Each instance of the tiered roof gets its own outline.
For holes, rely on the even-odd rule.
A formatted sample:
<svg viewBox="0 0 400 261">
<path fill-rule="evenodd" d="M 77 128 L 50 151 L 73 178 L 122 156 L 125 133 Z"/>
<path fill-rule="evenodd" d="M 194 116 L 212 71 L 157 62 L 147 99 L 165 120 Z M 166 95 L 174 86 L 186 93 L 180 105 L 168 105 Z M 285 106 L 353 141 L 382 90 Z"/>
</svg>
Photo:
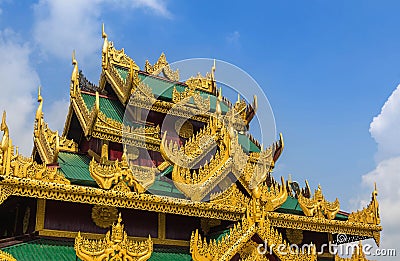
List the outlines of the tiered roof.
<svg viewBox="0 0 400 261">
<path fill-rule="evenodd" d="M 0 155 L 0 175 L 4 180 L 0 182 L 0 204 L 10 196 L 16 196 L 109 206 L 240 222 L 229 234 L 254 227 L 254 233 L 234 243 L 229 237 L 223 237 L 220 243 L 200 244 L 193 242 L 202 237 L 196 234 L 192 237 L 192 256 L 194 260 L 210 260 L 204 253 L 217 247 L 224 249 L 233 243 L 238 247 L 227 256 L 232 257 L 248 246 L 256 230 L 261 238 L 272 241 L 270 234 L 278 229 L 293 229 L 334 234 L 351 234 L 349 241 L 373 237 L 378 244 L 381 230 L 376 187 L 370 204 L 366 209 L 349 214 L 340 211 L 340 201 L 330 202 L 325 199 L 320 186 L 312 196 L 308 183 L 304 189 L 297 189 L 291 180 L 276 182 L 271 173 L 284 147 L 282 135 L 278 141 L 265 149 L 248 133 L 249 123 L 256 113 L 257 105 L 256 98 L 251 105 L 239 99 L 234 105 L 222 97 L 222 90 L 218 90 L 214 76 L 215 64 L 207 76 L 197 75 L 184 82 L 179 82 L 179 72 L 171 69 L 163 53 L 153 66 L 147 61 L 143 71 L 123 50 L 116 49 L 103 30 L 102 71 L 98 86 L 89 82 L 80 71 L 74 54 L 72 59 L 73 69 L 70 86 L 70 105 L 63 133 L 52 131 L 48 126 L 42 111 L 43 101 L 39 91 L 34 130 L 34 147 L 31 159 L 22 156 L 13 148 L 4 113 L 1 126 L 3 133 Z M 186 125 L 181 134 L 177 129 L 180 140 L 171 140 L 167 131 L 162 130 L 157 122 L 150 122 L 140 116 L 132 122 L 125 114 L 126 110 L 135 115 L 136 108 L 197 122 L 198 126 Z M 62 258 L 74 254 L 71 244 L 42 239 L 3 249 L 18 258 L 20 253 L 40 245 L 48 252 L 57 249 L 52 256 Z M 140 150 L 156 152 L 162 155 L 161 161 L 151 166 L 131 162 L 141 158 Z M 118 150 L 111 159 L 108 147 L 116 144 L 125 144 L 128 148 Z M 101 140 L 101 149 L 93 149 L 88 142 L 95 139 Z M 186 261 L 187 256 L 177 252 L 169 255 Z M 224 188 L 223 183 L 227 178 L 234 182 L 232 186 Z M 157 260 L 158 253 L 156 249 L 150 260 Z M 39 231 L 39 235 L 53 235 L 47 231 Z M 263 217 L 249 218 L 249 212 Z M 303 260 L 316 260 L 308 257 Z M 128 150 L 134 146 L 133 152 Z M 34 256 L 38 260 L 43 257 Z M 199 169 L 193 170 L 196 165 Z"/>
</svg>

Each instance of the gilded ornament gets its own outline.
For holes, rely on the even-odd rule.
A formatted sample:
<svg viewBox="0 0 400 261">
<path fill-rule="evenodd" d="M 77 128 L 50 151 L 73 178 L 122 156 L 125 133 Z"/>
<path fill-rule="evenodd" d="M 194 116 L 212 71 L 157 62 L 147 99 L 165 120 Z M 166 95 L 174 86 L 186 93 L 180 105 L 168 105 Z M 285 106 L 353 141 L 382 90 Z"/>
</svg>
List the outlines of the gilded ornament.
<svg viewBox="0 0 400 261">
<path fill-rule="evenodd" d="M 175 123 L 175 129 L 178 134 L 183 138 L 189 138 L 193 136 L 193 126 L 188 120 L 182 119 L 178 119 Z"/>
<path fill-rule="evenodd" d="M 330 220 L 335 218 L 340 209 L 340 204 L 337 198 L 333 203 L 326 201 L 323 195 L 321 190 L 321 186 L 318 186 L 318 189 L 316 189 L 313 198 L 309 199 L 305 197 L 300 193 L 298 196 L 298 200 L 299 204 L 303 211 L 306 216 L 311 217 L 326 218 Z"/>
<path fill-rule="evenodd" d="M 95 205 L 92 209 L 92 213 L 91 216 L 94 223 L 98 226 L 102 228 L 107 228 L 117 221 L 118 217 L 118 211 L 116 207 L 108 206 Z"/>
<path fill-rule="evenodd" d="M 12 255 L 6 252 L 0 250 L 0 261 L 17 261 Z"/>
<path fill-rule="evenodd" d="M 127 234 L 124 229 L 124 225 L 122 223 L 121 215 L 120 213 L 117 222 L 112 225 L 111 231 L 107 232 L 104 239 L 96 240 L 87 239 L 82 236 L 80 231 L 75 239 L 75 249 L 77 257 L 78 257 L 84 261 L 122 260 L 139 261 L 143 261 L 147 260 L 151 257 L 153 250 L 153 243 L 150 237 L 145 241 L 132 241 L 127 238 Z"/>
<path fill-rule="evenodd" d="M 241 221 L 234 225 L 234 227 L 230 229 L 229 233 L 220 240 L 218 242 L 214 240 L 208 242 L 199 235 L 198 230 L 194 231 L 192 234 L 190 242 L 190 251 L 194 261 L 219 261 L 230 260 L 238 253 L 242 253 L 243 257 L 249 260 L 248 257 L 254 251 L 248 251 L 251 246 L 253 236 L 257 235 L 265 242 L 266 246 L 270 247 L 274 254 L 282 261 L 296 260 L 305 261 L 316 261 L 317 257 L 315 247 L 311 247 L 310 253 L 300 251 L 294 252 L 290 250 L 289 244 L 285 242 L 281 234 L 271 226 L 270 220 L 266 216 L 266 211 L 254 206 L 247 208 L 246 214 Z M 283 253 L 281 245 L 285 246 L 287 252 Z M 261 246 L 257 244 L 257 250 Z M 265 254 L 260 253 L 261 257 Z M 262 260 L 266 259 L 258 259 Z"/>
<path fill-rule="evenodd" d="M 145 71 L 150 74 L 157 75 L 158 75 L 162 72 L 166 78 L 172 81 L 179 81 L 179 70 L 173 71 L 170 67 L 169 63 L 167 62 L 166 57 L 164 53 L 162 53 L 157 61 L 154 65 L 151 65 L 148 60 L 146 60 L 145 67 Z"/>
<path fill-rule="evenodd" d="M 147 188 L 153 184 L 155 180 L 155 176 L 157 169 L 155 168 L 136 166 L 133 165 L 129 166 L 125 150 L 120 163 L 118 160 L 112 162 L 98 163 L 93 158 L 89 165 L 89 170 L 91 175 L 96 182 L 101 188 L 106 189 L 110 189 L 114 185 L 122 181 L 126 183 L 129 187 L 133 187 L 137 193 L 141 193 L 145 192 Z"/>
<path fill-rule="evenodd" d="M 299 229 L 295 229 L 287 228 L 285 231 L 286 237 L 291 244 L 293 244 L 300 245 L 303 241 L 303 231 Z"/>
<path fill-rule="evenodd" d="M 350 222 L 354 222 L 361 223 L 378 225 L 380 224 L 379 205 L 377 198 L 378 192 L 375 183 L 375 187 L 373 193 L 372 191 L 372 196 L 370 204 L 365 208 L 363 210 L 350 213 L 348 220 Z"/>
</svg>

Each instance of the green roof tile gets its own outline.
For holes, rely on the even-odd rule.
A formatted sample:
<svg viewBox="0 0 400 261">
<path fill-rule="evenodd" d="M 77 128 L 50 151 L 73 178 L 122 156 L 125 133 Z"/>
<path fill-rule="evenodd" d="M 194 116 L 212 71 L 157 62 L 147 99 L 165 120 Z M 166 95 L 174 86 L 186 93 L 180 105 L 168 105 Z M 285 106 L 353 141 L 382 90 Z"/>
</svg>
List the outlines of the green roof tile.
<svg viewBox="0 0 400 261">
<path fill-rule="evenodd" d="M 75 251 L 73 246 L 74 242 L 68 242 L 64 241 L 43 239 L 38 239 L 40 240 L 36 240 L 12 246 L 7 247 L 2 249 L 3 251 L 11 254 L 15 258 L 19 261 L 65 261 L 69 261 L 78 260 L 80 259 L 76 259 Z"/>
<path fill-rule="evenodd" d="M 117 71 L 122 79 L 126 81 L 128 74 L 128 70 L 124 68 L 117 66 L 114 65 L 114 67 Z"/>
<path fill-rule="evenodd" d="M 173 166 L 169 166 L 168 168 L 161 173 L 156 177 L 155 181 L 148 189 L 149 192 L 157 195 L 173 197 L 178 198 L 184 198 L 184 196 L 175 186 L 172 182 L 173 181 L 169 182 L 162 179 L 162 177 L 166 176 L 172 172 Z"/>
<path fill-rule="evenodd" d="M 1 249 L 5 252 L 9 253 L 19 261 L 68 261 L 81 260 L 75 256 L 74 242 L 68 241 L 43 239 L 36 240 L 11 246 Z M 180 250 L 174 249 L 154 249 L 153 253 L 149 260 L 152 261 L 192 261 L 190 253 L 185 253 Z"/>
<path fill-rule="evenodd" d="M 238 134 L 239 142 L 244 150 L 248 153 L 249 152 L 260 152 L 260 148 L 251 141 L 249 137 L 244 134 L 240 134 L 240 133 Z"/>
<path fill-rule="evenodd" d="M 107 117 L 122 123 L 123 121 L 125 109 L 123 105 L 117 100 L 112 99 L 108 98 L 100 97 L 99 99 L 100 111 Z M 94 107 L 96 97 L 93 93 L 93 95 L 85 93 L 81 93 L 82 97 L 88 109 L 90 110 Z"/>
<path fill-rule="evenodd" d="M 96 183 L 90 174 L 89 169 L 89 165 L 90 159 L 86 155 L 64 152 L 59 152 L 58 157 L 58 162 L 61 168 L 60 170 L 65 176 L 68 179 L 74 184 L 78 184 L 94 186 Z"/>
</svg>

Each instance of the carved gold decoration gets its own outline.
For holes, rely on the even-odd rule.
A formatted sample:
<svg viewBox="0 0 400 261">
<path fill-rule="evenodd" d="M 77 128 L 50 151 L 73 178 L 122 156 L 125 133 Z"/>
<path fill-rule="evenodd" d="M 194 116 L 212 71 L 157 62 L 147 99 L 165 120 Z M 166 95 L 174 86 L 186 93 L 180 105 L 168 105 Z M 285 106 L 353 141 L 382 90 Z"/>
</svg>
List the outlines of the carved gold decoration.
<svg viewBox="0 0 400 261">
<path fill-rule="evenodd" d="M 6 185 L 1 185 L 0 183 L 0 205 L 10 196 L 12 195 L 14 191 L 14 187 Z"/>
<path fill-rule="evenodd" d="M 215 72 L 215 61 L 214 59 L 214 64 L 211 70 L 211 73 L 207 73 L 205 77 L 203 76 L 202 76 L 199 72 L 197 76 L 191 77 L 185 82 L 188 86 L 190 90 L 198 90 L 210 93 L 216 95 L 216 87 L 214 74 Z"/>
<path fill-rule="evenodd" d="M 45 182 L 37 180 L 24 179 L 13 177 L 5 177 L 1 184 L 12 186 L 14 189 L 13 195 L 16 196 L 40 198 L 96 205 L 115 206 L 113 207 L 145 210 L 166 213 L 191 216 L 204 217 L 236 221 L 243 215 L 244 209 L 239 208 L 227 205 L 222 205 L 204 202 L 194 202 L 187 200 L 160 196 L 149 194 L 139 194 L 135 192 L 126 192 L 81 186 L 76 185 L 58 184 Z"/>
<path fill-rule="evenodd" d="M 180 148 L 176 142 L 167 142 L 167 133 L 165 131 L 161 142 L 160 151 L 162 155 L 169 163 L 181 166 L 187 168 L 191 168 L 195 166 L 206 155 L 216 148 L 217 144 L 216 141 L 218 138 L 216 131 L 214 131 L 212 126 L 214 122 L 211 122 L 201 129 L 193 136 Z"/>
<path fill-rule="evenodd" d="M 104 206 L 96 205 L 92 207 L 92 212 L 91 216 L 94 223 L 98 226 L 102 228 L 106 228 L 110 227 L 113 223 L 117 221 L 118 217 L 118 212 L 117 208 L 109 206 Z"/>
<path fill-rule="evenodd" d="M 372 192 L 372 196 L 370 204 L 365 208 L 361 211 L 353 212 L 349 215 L 348 220 L 350 222 L 354 222 L 361 223 L 378 225 L 380 224 L 379 205 L 377 198 L 378 192 L 375 183 L 374 191 Z"/>
<path fill-rule="evenodd" d="M 107 35 L 104 30 L 104 23 L 102 29 L 102 38 L 104 39 L 102 51 L 102 68 L 103 68 L 100 80 L 100 89 L 104 90 L 107 80 L 110 84 L 117 95 L 120 101 L 124 104 L 128 101 L 132 89 L 139 84 L 138 72 L 140 69 L 138 65 L 129 57 L 124 53 L 124 49 L 116 50 L 113 43 L 109 41 Z M 118 70 L 125 71 L 127 74 L 126 79 L 122 78 Z"/>
<path fill-rule="evenodd" d="M 150 64 L 148 60 L 146 60 L 145 67 L 145 71 L 150 74 L 157 75 L 158 75 L 162 72 L 167 79 L 174 81 L 179 81 L 179 70 L 173 71 L 167 61 L 164 53 L 162 53 L 159 58 L 157 62 L 153 65 Z"/>
<path fill-rule="evenodd" d="M 340 209 L 340 204 L 337 198 L 335 202 L 331 203 L 325 200 L 321 190 L 321 186 L 318 186 L 318 189 L 316 189 L 313 198 L 309 199 L 303 196 L 302 194 L 298 195 L 298 200 L 299 204 L 303 211 L 306 216 L 311 217 L 315 216 L 319 218 L 323 218 L 325 217 L 330 220 L 334 219 L 336 215 Z"/>
<path fill-rule="evenodd" d="M 161 140 L 160 139 L 160 130 L 159 126 L 150 126 L 136 127 L 138 128 L 123 125 L 121 122 L 109 118 L 100 111 L 99 95 L 96 91 L 96 102 L 90 110 L 87 107 L 83 99 L 81 89 L 78 87 L 75 91 L 75 95 L 71 97 L 71 105 L 77 117 L 84 132 L 85 136 L 90 136 L 104 140 L 120 143 L 124 143 L 131 146 L 134 146 L 148 149 L 158 151 Z M 66 128 L 63 134 L 66 135 Z"/>
<path fill-rule="evenodd" d="M 253 207 L 248 208 L 246 215 L 242 220 L 231 228 L 228 235 L 225 235 L 222 239 L 217 242 L 215 240 L 208 242 L 199 235 L 198 230 L 192 233 L 190 244 L 190 250 L 194 261 L 216 261 L 231 260 L 237 253 L 246 252 L 245 249 L 249 247 L 248 243 L 252 241 L 253 236 L 256 234 L 270 247 L 275 255 L 282 261 L 297 260 L 306 261 L 304 260 L 317 261 L 317 256 L 314 247 L 310 253 L 298 251 L 290 251 L 290 245 L 284 240 L 279 232 L 271 226 L 270 220 L 266 216 L 266 212 L 256 204 L 253 204 Z M 282 251 L 282 245 L 285 246 L 286 252 Z M 245 258 L 248 258 L 247 254 Z"/>
<path fill-rule="evenodd" d="M 77 256 L 84 261 L 122 260 L 139 261 L 144 261 L 149 259 L 153 250 L 153 243 L 150 237 L 145 241 L 138 242 L 127 239 L 127 234 L 124 230 L 124 225 L 121 224 L 122 219 L 120 213 L 117 223 L 112 225 L 111 231 L 108 231 L 104 239 L 96 240 L 84 239 L 79 232 L 75 240 L 75 246 L 74 246 Z"/>
<path fill-rule="evenodd" d="M 183 138 L 189 138 L 193 136 L 193 125 L 188 121 L 184 119 L 180 119 L 175 122 L 175 129 L 178 134 Z"/>
<path fill-rule="evenodd" d="M 62 173 L 58 171 L 57 167 L 47 167 L 46 164 L 40 164 L 36 162 L 31 158 L 24 157 L 18 153 L 18 149 L 14 151 L 11 140 L 9 137 L 8 128 L 6 124 L 6 115 L 7 114 L 3 113 L 3 118 L 1 128 L 4 132 L 2 140 L 1 155 L 2 162 L 0 174 L 7 176 L 12 176 L 22 178 L 34 179 L 44 181 L 57 183 L 64 184 L 70 184 L 70 181 L 64 177 Z"/>
<path fill-rule="evenodd" d="M 0 130 L 3 131 L 3 136 L 1 141 L 1 145 L 0 150 L 1 148 L 0 155 L 0 174 L 4 175 L 9 173 L 10 171 L 10 165 L 12 154 L 12 141 L 9 134 L 9 130 L 7 125 L 6 122 L 6 113 L 4 110 L 2 117 L 2 121 L 0 126 Z"/>
<path fill-rule="evenodd" d="M 0 250 L 0 261 L 17 261 L 12 255 L 6 252 Z"/>
<path fill-rule="evenodd" d="M 69 140 L 65 137 L 61 137 L 58 135 L 58 131 L 52 131 L 44 120 L 42 109 L 43 105 L 43 99 L 40 93 L 40 88 L 39 86 L 38 95 L 38 99 L 39 105 L 37 109 L 36 114 L 34 128 L 34 139 L 35 149 L 39 154 L 42 161 L 47 164 L 56 163 L 58 158 L 59 151 L 74 152 L 78 152 L 78 144 L 73 141 L 74 140 Z"/>
<path fill-rule="evenodd" d="M 234 183 L 230 188 L 226 190 L 219 193 L 215 193 L 210 195 L 210 202 L 214 203 L 215 204 L 227 205 L 236 206 L 240 208 L 245 208 L 249 205 L 250 198 L 247 197 L 238 189 L 236 184 Z"/>
<path fill-rule="evenodd" d="M 110 189 L 113 184 L 117 184 L 121 181 L 126 182 L 127 185 L 134 188 L 136 192 L 143 193 L 149 187 L 153 184 L 155 180 L 155 176 L 157 169 L 148 167 L 133 166 L 129 166 L 126 156 L 126 151 L 125 151 L 122 158 L 121 163 L 117 160 L 111 164 L 107 164 L 97 163 L 93 158 L 89 166 L 90 173 L 93 178 L 101 188 L 106 189 Z"/>
<path fill-rule="evenodd" d="M 339 257 L 339 254 L 335 255 L 335 261 L 369 261 L 369 259 L 367 259 L 365 254 L 363 251 L 363 246 L 361 241 L 358 242 L 360 243 L 356 246 L 352 255 L 350 258 L 343 258 Z"/>
<path fill-rule="evenodd" d="M 193 200 L 197 201 L 201 200 L 217 186 L 222 180 L 226 178 L 229 173 L 234 173 L 237 177 L 241 175 L 241 171 L 244 169 L 247 160 L 247 156 L 243 151 L 238 141 L 237 137 L 230 140 L 225 138 L 229 133 L 224 133 L 221 139 L 216 142 L 220 142 L 219 146 L 220 150 L 210 159 L 209 163 L 202 166 L 197 170 L 192 170 L 176 165 L 174 167 L 172 173 L 172 178 L 176 187 L 185 194 L 185 195 Z"/>
<path fill-rule="evenodd" d="M 286 232 L 286 236 L 289 242 L 292 244 L 300 245 L 302 243 L 303 239 L 303 231 L 301 230 L 288 228 L 284 231 Z"/>
</svg>

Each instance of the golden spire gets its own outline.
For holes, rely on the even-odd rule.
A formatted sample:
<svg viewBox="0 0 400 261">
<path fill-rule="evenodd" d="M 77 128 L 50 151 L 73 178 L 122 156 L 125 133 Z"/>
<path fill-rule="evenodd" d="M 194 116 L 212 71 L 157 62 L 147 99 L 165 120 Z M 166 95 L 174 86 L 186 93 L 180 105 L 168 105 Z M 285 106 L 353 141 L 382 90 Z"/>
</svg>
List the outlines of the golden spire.
<svg viewBox="0 0 400 261">
<path fill-rule="evenodd" d="M 107 69 L 108 65 L 108 51 L 109 43 L 107 35 L 105 32 L 104 26 L 104 22 L 102 25 L 102 37 L 104 40 L 102 50 L 102 65 L 103 69 Z"/>
<path fill-rule="evenodd" d="M 77 87 L 79 86 L 79 74 L 78 63 L 75 57 L 75 50 L 73 50 L 72 55 L 72 64 L 74 67 L 72 72 L 71 79 L 70 95 L 73 97 L 75 97 Z"/>
<path fill-rule="evenodd" d="M 39 126 L 41 125 L 41 121 L 43 117 L 43 99 L 41 95 L 41 88 L 42 87 L 38 86 L 38 97 L 37 102 L 38 100 L 39 104 L 37 109 L 35 118 L 37 122 L 38 127 Z"/>
</svg>

